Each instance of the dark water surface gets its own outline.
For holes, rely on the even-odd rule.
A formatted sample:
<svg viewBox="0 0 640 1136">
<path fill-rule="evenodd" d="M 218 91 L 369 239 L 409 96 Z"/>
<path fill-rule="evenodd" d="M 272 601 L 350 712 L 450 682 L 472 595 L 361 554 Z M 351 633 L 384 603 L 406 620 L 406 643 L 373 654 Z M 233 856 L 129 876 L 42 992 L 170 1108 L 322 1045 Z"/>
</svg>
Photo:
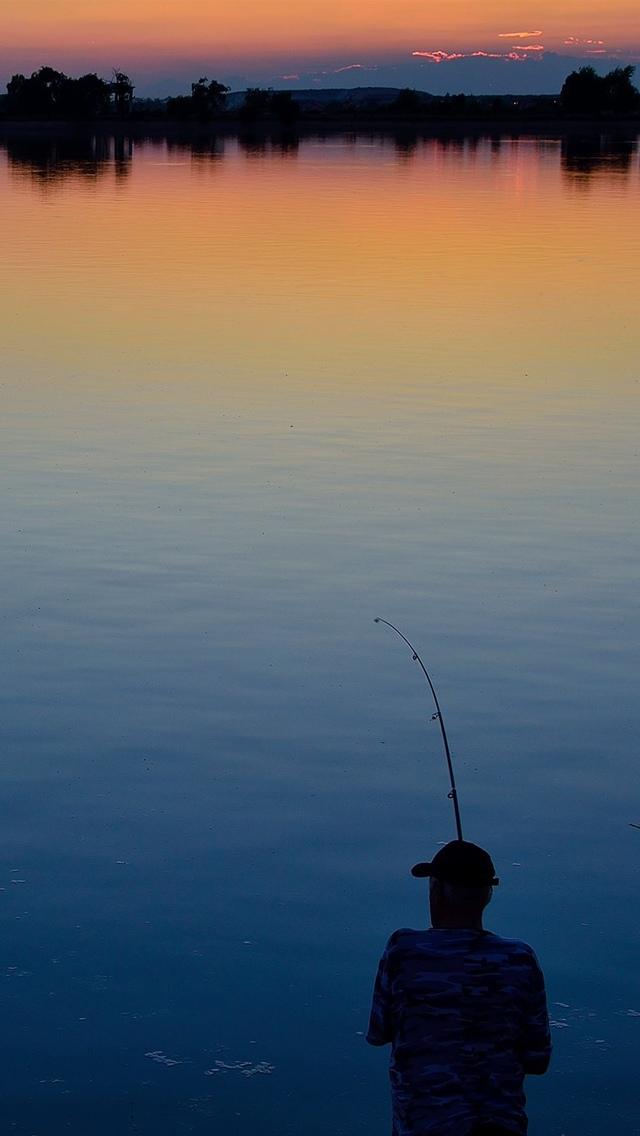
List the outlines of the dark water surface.
<svg viewBox="0 0 640 1136">
<path fill-rule="evenodd" d="M 531 1136 L 638 1133 L 636 1072 L 640 1027 L 640 835 L 638 657 L 638 291 L 640 182 L 637 144 L 550 139 L 454 143 L 342 138 L 278 146 L 251 140 L 202 145 L 10 141 L 0 153 L 2 362 L 3 610 L 1 869 L 2 1131 L 35 1135 L 231 1133 L 241 1136 L 381 1136 L 389 1130 L 385 1054 L 367 1050 L 362 1038 L 377 955 L 392 928 L 426 922 L 426 891 L 406 870 L 454 834 L 438 732 L 414 663 L 374 616 L 397 621 L 424 654 L 443 704 L 457 767 L 466 836 L 492 848 L 501 879 L 488 926 L 534 943 L 547 975 L 555 1038 L 553 1072 L 530 1086 Z"/>
</svg>

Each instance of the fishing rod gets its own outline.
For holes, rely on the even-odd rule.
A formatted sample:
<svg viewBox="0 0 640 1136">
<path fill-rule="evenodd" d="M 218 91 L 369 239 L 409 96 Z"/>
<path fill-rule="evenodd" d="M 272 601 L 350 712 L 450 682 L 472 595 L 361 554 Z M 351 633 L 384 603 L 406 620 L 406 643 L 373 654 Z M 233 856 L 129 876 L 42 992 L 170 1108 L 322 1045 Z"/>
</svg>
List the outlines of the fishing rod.
<svg viewBox="0 0 640 1136">
<path fill-rule="evenodd" d="M 458 840 L 463 840 L 461 820 L 456 786 L 451 755 L 444 720 L 436 692 L 429 674 L 417 650 L 397 627 L 388 621 L 380 617 L 376 617 L 373 622 L 384 624 L 394 631 L 404 642 L 412 652 L 413 661 L 418 663 L 426 679 L 435 703 L 436 713 L 432 715 L 432 721 L 437 720 L 440 726 L 448 771 L 450 784 L 450 791 L 447 797 L 452 801 Z"/>
</svg>

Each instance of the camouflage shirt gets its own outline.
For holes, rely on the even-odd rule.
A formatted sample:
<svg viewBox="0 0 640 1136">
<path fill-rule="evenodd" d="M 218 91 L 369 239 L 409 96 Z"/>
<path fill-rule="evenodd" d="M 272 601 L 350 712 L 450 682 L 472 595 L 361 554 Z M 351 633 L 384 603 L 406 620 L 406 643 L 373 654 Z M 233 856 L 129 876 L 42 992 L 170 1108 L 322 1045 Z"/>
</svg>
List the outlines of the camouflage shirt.
<svg viewBox="0 0 640 1136">
<path fill-rule="evenodd" d="M 467 1136 L 476 1126 L 493 1124 L 517 1135 L 527 1131 L 523 1085 L 526 1065 L 547 1060 L 550 1052 L 549 1027 L 543 976 L 533 950 L 523 942 L 507 939 L 486 931 L 437 929 L 425 930 L 400 929 L 390 937 L 378 967 L 367 1039 L 371 1045 L 392 1044 L 390 1072 L 393 1112 L 393 1136 Z"/>
</svg>

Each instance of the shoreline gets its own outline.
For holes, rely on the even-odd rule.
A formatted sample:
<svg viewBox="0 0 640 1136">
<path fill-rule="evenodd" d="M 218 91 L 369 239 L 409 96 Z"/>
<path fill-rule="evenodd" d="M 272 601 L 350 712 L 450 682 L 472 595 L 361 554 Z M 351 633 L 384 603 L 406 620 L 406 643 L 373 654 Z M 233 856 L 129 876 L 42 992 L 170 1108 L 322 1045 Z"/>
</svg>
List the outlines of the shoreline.
<svg viewBox="0 0 640 1136">
<path fill-rule="evenodd" d="M 215 119 L 205 123 L 166 121 L 151 119 L 97 121 L 93 122 L 0 120 L 0 139 L 16 137 L 68 137 L 92 135 L 123 137 L 138 141 L 148 139 L 192 139 L 212 137 L 305 138 L 327 135 L 353 134 L 427 138 L 450 137 L 454 138 L 491 136 L 532 137 L 581 135 L 592 136 L 603 135 L 629 139 L 640 136 L 640 119 L 537 119 L 475 118 L 415 120 L 380 116 L 377 120 L 354 116 L 342 118 L 309 118 L 286 123 L 268 119 L 245 122 L 238 119 Z"/>
</svg>

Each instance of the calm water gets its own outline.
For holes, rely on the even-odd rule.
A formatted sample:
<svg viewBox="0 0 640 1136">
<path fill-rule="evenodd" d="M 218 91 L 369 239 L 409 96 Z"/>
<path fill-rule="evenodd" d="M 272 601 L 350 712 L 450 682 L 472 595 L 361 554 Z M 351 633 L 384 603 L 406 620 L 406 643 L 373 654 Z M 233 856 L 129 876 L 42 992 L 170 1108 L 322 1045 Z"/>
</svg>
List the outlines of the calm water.
<svg viewBox="0 0 640 1136">
<path fill-rule="evenodd" d="M 210 1133 L 244 1136 L 387 1136 L 386 1054 L 368 1050 L 362 1038 L 377 955 L 392 928 L 426 922 L 426 891 L 406 870 L 454 834 L 437 726 L 410 654 L 373 617 L 397 621 L 426 657 L 443 705 L 458 771 L 465 835 L 492 848 L 502 881 L 487 922 L 492 929 L 532 941 L 546 970 L 556 1043 L 552 1073 L 529 1087 L 532 1136 L 637 1133 L 637 1055 L 640 1036 L 640 831 L 638 664 L 638 294 L 640 174 L 637 146 L 549 139 L 448 144 L 337 138 L 281 147 L 234 141 L 208 146 L 19 143 L 0 149 L 2 374 L 3 594 L 1 905 L 3 1131 L 37 1136 Z"/>
</svg>

